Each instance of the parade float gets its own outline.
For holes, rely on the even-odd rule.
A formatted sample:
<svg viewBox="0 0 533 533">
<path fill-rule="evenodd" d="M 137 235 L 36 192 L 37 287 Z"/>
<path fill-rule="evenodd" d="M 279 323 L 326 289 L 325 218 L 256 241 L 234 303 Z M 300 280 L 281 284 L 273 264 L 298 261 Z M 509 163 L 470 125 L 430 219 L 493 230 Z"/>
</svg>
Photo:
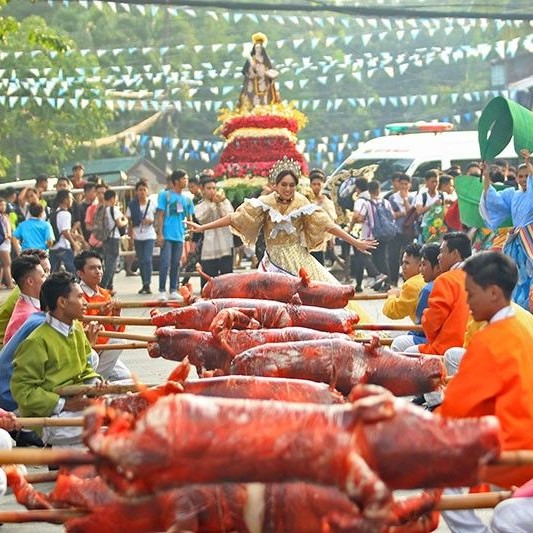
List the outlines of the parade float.
<svg viewBox="0 0 533 533">
<path fill-rule="evenodd" d="M 282 102 L 276 84 L 279 73 L 273 66 L 266 52 L 267 37 L 262 33 L 255 33 L 252 37 L 253 47 L 243 68 L 244 82 L 236 110 L 221 109 L 218 119 L 221 124 L 216 131 L 225 139 L 225 146 L 221 154 L 219 162 L 214 168 L 215 176 L 220 179 L 227 196 L 234 205 L 239 205 L 243 199 L 258 193 L 267 183 L 270 170 L 278 160 L 285 156 L 297 162 L 303 175 L 308 175 L 308 166 L 303 155 L 297 150 L 298 133 L 307 124 L 307 117 L 291 104 Z"/>
</svg>

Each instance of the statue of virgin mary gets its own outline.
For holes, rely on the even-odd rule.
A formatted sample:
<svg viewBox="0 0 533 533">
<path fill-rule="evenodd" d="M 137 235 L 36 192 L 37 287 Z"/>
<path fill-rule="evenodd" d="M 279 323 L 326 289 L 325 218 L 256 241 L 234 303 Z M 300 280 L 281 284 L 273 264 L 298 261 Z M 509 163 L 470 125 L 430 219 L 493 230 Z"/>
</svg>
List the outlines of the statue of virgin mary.
<svg viewBox="0 0 533 533">
<path fill-rule="evenodd" d="M 275 80 L 279 74 L 277 70 L 273 69 L 272 64 L 266 52 L 267 36 L 262 33 L 256 33 L 252 35 L 253 47 L 247 60 L 243 67 L 242 71 L 245 77 L 239 101 L 239 107 L 246 110 L 259 105 L 266 105 L 280 102 L 280 97 L 275 85 Z"/>
</svg>

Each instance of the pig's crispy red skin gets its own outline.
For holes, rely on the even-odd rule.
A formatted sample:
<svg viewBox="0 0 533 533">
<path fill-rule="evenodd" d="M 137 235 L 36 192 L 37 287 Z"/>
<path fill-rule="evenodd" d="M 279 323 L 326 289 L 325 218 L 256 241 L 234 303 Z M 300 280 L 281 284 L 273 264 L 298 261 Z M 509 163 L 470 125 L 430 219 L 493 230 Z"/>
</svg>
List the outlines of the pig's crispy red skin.
<svg viewBox="0 0 533 533">
<path fill-rule="evenodd" d="M 197 395 L 214 397 L 269 400 L 284 401 L 296 403 L 337 404 L 346 402 L 344 398 L 339 392 L 324 384 L 304 380 L 256 377 L 252 376 L 222 376 L 181 382 L 182 392 Z M 140 394 L 130 393 L 125 395 L 110 398 L 107 403 L 109 407 L 133 414 L 137 418 L 151 403 Z M 160 387 L 162 397 L 167 394 L 165 387 Z M 169 391 L 168 394 L 172 394 L 176 391 Z"/>
<path fill-rule="evenodd" d="M 444 384 L 445 370 L 441 357 L 425 357 L 413 358 L 398 355 L 386 348 L 378 348 L 340 339 L 323 339 L 317 340 L 262 345 L 242 352 L 233 359 L 230 366 L 230 373 L 234 374 L 305 379 L 332 384 L 346 396 L 354 386 L 360 383 L 368 383 L 382 386 L 399 396 L 418 395 L 435 390 Z"/>
<path fill-rule="evenodd" d="M 337 285 L 321 282 L 311 281 L 303 270 L 300 277 L 292 276 L 287 274 L 268 272 L 252 271 L 254 272 L 225 274 L 210 279 L 202 291 L 202 296 L 207 299 L 224 298 L 248 298 L 264 300 L 272 300 L 289 303 L 296 294 L 300 297 L 302 304 L 328 308 L 344 308 L 356 291 L 353 285 Z"/>
<path fill-rule="evenodd" d="M 240 532 L 259 531 L 267 533 L 308 533 L 365 531 L 374 532 L 379 524 L 363 517 L 358 505 L 334 488 L 298 483 L 270 484 L 241 484 L 195 485 L 162 491 L 140 498 L 124 498 L 112 491 L 94 471 L 92 477 L 77 477 L 76 472 L 61 471 L 53 491 L 47 496 L 43 494 L 41 503 L 32 494 L 40 494 L 17 472 L 11 479 L 18 502 L 32 509 L 73 507 L 89 511 L 88 515 L 67 520 L 65 527 L 68 533 L 114 533 L 118 529 L 132 533 L 146 533 L 156 531 L 186 531 L 202 533 L 235 531 Z M 397 515 L 392 511 L 391 520 Z"/>
<path fill-rule="evenodd" d="M 211 370 L 226 368 L 233 357 L 233 353 L 238 353 L 253 347 L 272 342 L 290 342 L 298 340 L 308 340 L 334 337 L 347 340 L 350 338 L 342 334 L 333 334 L 314 330 L 307 328 L 291 328 L 248 330 L 232 330 L 224 334 L 232 350 L 230 354 L 210 332 L 190 329 L 177 329 L 173 327 L 166 327 L 155 330 L 157 340 L 148 344 L 148 352 L 151 357 L 162 357 L 169 360 L 180 361 L 187 357 L 198 370 L 204 369 Z"/>
<path fill-rule="evenodd" d="M 256 310 L 255 318 L 264 328 L 299 327 L 305 327 L 327 332 L 352 333 L 359 320 L 358 314 L 342 309 L 331 309 L 271 301 L 247 299 L 216 299 L 199 301 L 189 306 L 171 310 L 164 313 L 156 313 L 152 315 L 152 322 L 156 327 L 173 326 L 180 328 L 207 331 L 219 311 L 228 308 L 251 308 Z"/>
<path fill-rule="evenodd" d="M 181 394 L 161 398 L 135 421 L 129 415 L 119 416 L 109 425 L 106 435 L 100 431 L 107 414 L 104 408 L 93 407 L 86 415 L 85 442 L 98 459 L 98 472 L 122 494 L 138 495 L 189 483 L 248 482 L 274 482 L 301 481 L 338 487 L 361 505 L 367 517 L 375 513 L 379 515 L 390 500 L 388 490 L 424 487 L 469 486 L 477 484 L 479 467 L 497 457 L 500 451 L 498 435 L 499 425 L 495 416 L 476 419 L 444 420 L 384 393 L 362 398 L 352 404 L 329 406 L 248 400 L 210 398 Z"/>
</svg>

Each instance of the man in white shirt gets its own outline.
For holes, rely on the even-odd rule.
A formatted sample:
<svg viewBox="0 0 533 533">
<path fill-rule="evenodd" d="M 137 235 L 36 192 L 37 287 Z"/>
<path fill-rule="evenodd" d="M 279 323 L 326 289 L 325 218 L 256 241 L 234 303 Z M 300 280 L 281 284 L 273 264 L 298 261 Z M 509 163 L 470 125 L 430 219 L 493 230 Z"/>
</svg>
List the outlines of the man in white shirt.
<svg viewBox="0 0 533 533">
<path fill-rule="evenodd" d="M 103 241 L 102 251 L 104 271 L 101 286 L 108 290 L 113 291 L 113 279 L 116 269 L 119 255 L 121 234 L 120 229 L 124 228 L 128 225 L 128 221 L 120 210 L 116 205 L 116 193 L 112 190 L 108 190 L 104 192 L 105 212 L 106 222 L 104 227 L 109 228 L 109 237 Z"/>
<path fill-rule="evenodd" d="M 57 210 L 51 214 L 51 222 L 56 238 L 56 242 L 50 250 L 50 260 L 52 272 L 58 272 L 63 263 L 66 270 L 72 274 L 75 274 L 74 259 L 74 252 L 78 252 L 79 246 L 72 234 L 72 216 L 69 210 L 72 206 L 73 200 L 73 196 L 69 190 L 59 190 L 56 197 Z"/>
<path fill-rule="evenodd" d="M 229 227 L 204 231 L 200 261 L 203 271 L 210 276 L 214 276 L 233 272 L 233 236 Z M 217 190 L 215 178 L 207 177 L 201 183 L 203 199 L 195 208 L 195 215 L 201 225 L 212 222 L 232 213 L 234 209 L 222 190 Z M 202 278 L 201 283 L 203 287 L 207 281 Z"/>
<path fill-rule="evenodd" d="M 439 179 L 439 171 L 436 169 L 431 169 L 426 173 L 425 180 L 425 190 L 420 191 L 416 196 L 414 205 L 415 205 L 417 212 L 422 218 L 421 225 L 423 227 L 427 225 L 427 219 L 426 215 L 433 205 L 439 203 L 443 204 L 443 194 L 438 191 Z"/>
<path fill-rule="evenodd" d="M 390 282 L 392 286 L 397 286 L 399 279 L 400 264 L 401 258 L 406 247 L 413 242 L 415 235 L 412 228 L 405 228 L 404 223 L 408 214 L 412 209 L 416 194 L 410 192 L 411 183 L 411 179 L 408 175 L 398 172 L 393 177 L 393 181 L 396 185 L 396 191 L 389 196 L 385 196 L 389 201 L 394 212 L 394 216 L 398 230 L 397 236 L 389 242 L 389 251 L 388 262 Z"/>
</svg>

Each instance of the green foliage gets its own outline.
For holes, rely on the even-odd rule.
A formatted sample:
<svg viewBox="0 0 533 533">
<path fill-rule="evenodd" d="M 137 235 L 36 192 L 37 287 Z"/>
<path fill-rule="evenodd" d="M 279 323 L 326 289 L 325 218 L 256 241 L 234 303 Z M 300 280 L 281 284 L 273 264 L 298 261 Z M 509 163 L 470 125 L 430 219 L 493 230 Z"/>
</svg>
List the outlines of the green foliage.
<svg viewBox="0 0 533 533">
<path fill-rule="evenodd" d="M 416 64 L 415 56 L 448 47 L 455 49 L 528 36 L 531 30 L 527 23 L 501 27 L 492 21 L 465 31 L 462 21 L 446 22 L 449 31 L 420 31 L 416 38 L 410 35 L 411 26 L 405 21 L 404 37 L 398 35 L 394 20 L 389 31 L 380 19 L 374 29 L 366 24 L 364 28 L 344 15 L 317 13 L 312 15 L 334 19 L 335 25 L 281 24 L 272 17 L 264 23 L 257 12 L 258 24 L 245 15 L 237 22 L 223 15 L 224 10 L 196 8 L 196 18 L 185 14 L 183 7 L 176 8 L 177 15 L 172 15 L 166 6 L 130 5 L 128 14 L 120 3 L 85 9 L 73 1 L 66 5 L 56 1 L 52 8 L 45 2 L 0 0 L 0 40 L 5 50 L 26 52 L 15 60 L 12 56 L 2 62 L 1 69 L 15 69 L 19 76 L 30 76 L 29 69 L 51 69 L 47 77 L 75 78 L 66 86 L 62 85 L 50 95 L 67 99 L 80 90 L 90 102 L 85 109 L 74 109 L 68 105 L 56 110 L 45 104 L 37 106 L 31 97 L 25 107 L 0 106 L 0 119 L 5 126 L 0 133 L 0 153 L 12 163 L 20 153 L 22 173 L 28 175 L 47 170 L 59 171 L 65 159 L 118 155 L 122 143 L 99 149 L 84 147 L 83 142 L 121 131 L 150 116 L 155 111 L 135 105 L 134 109 L 109 111 L 101 102 L 107 99 L 181 101 L 183 111 L 166 113 L 146 134 L 168 138 L 220 140 L 213 132 L 218 126 L 215 109 L 198 111 L 185 105 L 190 101 L 223 100 L 237 101 L 244 80 L 240 71 L 251 48 L 250 36 L 261 30 L 269 37 L 268 54 L 280 71 L 279 83 L 282 99 L 306 101 L 374 97 L 375 102 L 367 107 L 344 105 L 337 110 L 310 105 L 303 111 L 309 116 L 309 124 L 301 134 L 303 138 L 317 138 L 380 128 L 390 122 L 425 120 L 477 111 L 483 108 L 486 100 L 469 103 L 462 99 L 451 105 L 449 94 L 490 90 L 490 61 L 497 58 L 495 52 L 486 59 L 467 57 L 445 64 L 436 54 L 433 62 Z M 183 166 L 191 172 L 209 165 L 200 161 L 168 161 L 164 152 L 140 147 L 137 151 L 162 168 Z M 379 97 L 421 95 L 437 95 L 436 104 L 423 105 L 419 100 L 408 106 L 380 102 Z M 389 54 L 395 69 L 393 78 L 378 67 L 370 77 L 368 71 L 379 54 Z M 75 69 L 101 67 L 101 79 L 80 75 Z M 151 74 L 133 85 L 128 84 L 127 77 L 138 73 Z M 398 69 L 398 62 L 403 53 L 410 66 L 402 75 Z M 278 47 L 277 40 L 303 40 L 296 50 L 290 43 Z M 53 57 L 49 54 L 28 55 L 34 48 L 58 52 Z M 165 80 L 160 74 L 169 70 L 180 78 Z M 139 53 L 113 53 L 117 50 L 135 48 Z M 335 45 L 325 47 L 326 39 L 336 37 Z M 466 129 L 475 129 L 475 121 L 461 126 Z M 433 22 L 418 20 L 419 29 Z M 0 162 L 0 175 L 6 172 L 6 163 Z M 367 45 L 362 45 L 364 33 L 370 35 Z M 219 73 L 209 77 L 210 64 Z M 159 54 L 160 47 L 170 47 L 167 53 Z M 75 51 L 81 49 L 92 50 L 87 55 Z M 341 67 L 349 55 L 352 63 Z M 228 43 L 237 43 L 236 48 L 228 49 Z M 142 90 L 147 96 L 132 96 Z M 356 62 L 365 59 L 363 67 Z M 152 48 L 147 54 L 140 51 Z"/>
</svg>

